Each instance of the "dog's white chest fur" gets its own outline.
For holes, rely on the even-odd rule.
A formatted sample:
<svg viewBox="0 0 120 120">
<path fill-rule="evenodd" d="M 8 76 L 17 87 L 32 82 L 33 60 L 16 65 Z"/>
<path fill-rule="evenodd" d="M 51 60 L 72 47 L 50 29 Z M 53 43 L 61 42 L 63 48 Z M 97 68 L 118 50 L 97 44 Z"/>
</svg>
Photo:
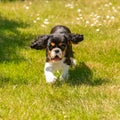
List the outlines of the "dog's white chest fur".
<svg viewBox="0 0 120 120">
<path fill-rule="evenodd" d="M 63 59 L 57 62 L 49 62 L 51 63 L 47 62 L 45 63 L 44 74 L 45 72 L 46 82 L 51 83 L 55 82 L 57 78 L 56 77 L 54 74 L 55 71 L 61 71 L 61 72 L 60 80 L 67 79 L 68 79 L 68 75 L 69 65 L 68 65 L 63 62 L 65 60 Z"/>
</svg>

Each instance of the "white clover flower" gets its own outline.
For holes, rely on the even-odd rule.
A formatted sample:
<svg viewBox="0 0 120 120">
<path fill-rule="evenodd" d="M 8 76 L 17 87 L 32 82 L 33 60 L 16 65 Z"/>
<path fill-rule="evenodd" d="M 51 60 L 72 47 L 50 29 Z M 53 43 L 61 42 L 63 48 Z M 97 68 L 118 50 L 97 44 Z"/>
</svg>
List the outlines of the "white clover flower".
<svg viewBox="0 0 120 120">
<path fill-rule="evenodd" d="M 96 18 L 99 19 L 101 16 L 98 15 Z"/>
<path fill-rule="evenodd" d="M 47 17 L 45 20 L 46 21 L 48 21 Z"/>
<path fill-rule="evenodd" d="M 49 1 L 47 0 L 44 2 L 49 3 Z"/>
<path fill-rule="evenodd" d="M 102 26 L 102 24 L 100 23 L 97 25 Z"/>
<path fill-rule="evenodd" d="M 45 24 L 49 24 L 49 23 L 48 19 L 45 19 L 43 23 Z"/>
<path fill-rule="evenodd" d="M 92 27 L 96 25 L 92 23 L 90 26 Z"/>
<path fill-rule="evenodd" d="M 119 11 L 114 7 L 112 7 L 113 12 L 117 13 Z"/>
<path fill-rule="evenodd" d="M 84 19 L 81 15 L 80 19 L 83 20 Z"/>
<path fill-rule="evenodd" d="M 114 20 L 116 18 L 113 16 L 111 16 L 111 20 Z"/>
<path fill-rule="evenodd" d="M 87 21 L 84 23 L 88 24 L 91 22 Z"/>
<path fill-rule="evenodd" d="M 41 26 L 41 27 L 45 28 L 46 27 L 43 23 Z"/>
<path fill-rule="evenodd" d="M 39 16 L 41 14 L 37 13 L 36 15 Z"/>
<path fill-rule="evenodd" d="M 32 2 L 30 0 L 29 5 L 32 5 Z"/>
<path fill-rule="evenodd" d="M 38 17 L 35 19 L 39 21 L 40 19 L 40 17 Z"/>
<path fill-rule="evenodd" d="M 74 5 L 69 3 L 65 5 L 65 7 L 73 9 L 74 7 Z"/>
<path fill-rule="evenodd" d="M 83 15 L 81 14 L 77 15 L 81 17 Z"/>
<path fill-rule="evenodd" d="M 120 32 L 120 28 L 119 27 L 118 32 Z"/>
<path fill-rule="evenodd" d="M 104 20 L 102 21 L 105 23 L 108 21 Z"/>
<path fill-rule="evenodd" d="M 109 19 L 110 17 L 111 16 L 107 15 L 106 18 Z"/>
<path fill-rule="evenodd" d="M 120 6 L 116 7 L 119 9 L 120 9 Z"/>
<path fill-rule="evenodd" d="M 81 12 L 81 9 L 78 9 L 77 12 Z"/>
<path fill-rule="evenodd" d="M 27 10 L 29 10 L 30 7 L 26 5 L 23 7 Z"/>
<path fill-rule="evenodd" d="M 111 7 L 112 3 L 111 2 L 108 3 Z"/>
<path fill-rule="evenodd" d="M 96 32 L 99 32 L 100 30 L 101 29 L 96 29 Z"/>
<path fill-rule="evenodd" d="M 108 7 L 109 7 L 109 4 L 106 4 L 103 6 Z"/>
<path fill-rule="evenodd" d="M 76 20 L 80 20 L 79 16 L 78 18 L 77 16 Z"/>
<path fill-rule="evenodd" d="M 35 20 L 33 20 L 33 23 L 37 23 L 37 21 Z"/>
<path fill-rule="evenodd" d="M 44 21 L 44 24 L 49 24 L 49 22 L 48 21 Z"/>
<path fill-rule="evenodd" d="M 27 11 L 28 10 L 30 9 L 29 5 L 24 4 L 23 8 L 24 7 Z"/>
</svg>

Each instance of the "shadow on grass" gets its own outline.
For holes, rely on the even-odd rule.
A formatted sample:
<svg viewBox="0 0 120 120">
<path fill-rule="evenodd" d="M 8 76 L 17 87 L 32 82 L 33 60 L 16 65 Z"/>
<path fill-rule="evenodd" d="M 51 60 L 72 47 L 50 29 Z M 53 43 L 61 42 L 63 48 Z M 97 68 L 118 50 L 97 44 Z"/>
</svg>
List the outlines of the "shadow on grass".
<svg viewBox="0 0 120 120">
<path fill-rule="evenodd" d="M 20 48 L 25 48 L 26 44 L 30 42 L 27 41 L 30 40 L 31 37 L 32 36 L 25 33 L 23 35 L 19 29 L 27 28 L 28 26 L 28 24 L 24 23 L 25 22 L 10 20 L 8 19 L 0 16 L 0 62 L 13 62 L 11 61 L 18 62 L 24 60 L 24 57 L 22 56 L 20 56 L 19 52 L 18 52 Z"/>
<path fill-rule="evenodd" d="M 3 77 L 4 76 L 0 74 L 0 88 L 9 83 L 9 78 Z"/>
<path fill-rule="evenodd" d="M 1 88 L 7 85 L 28 85 L 28 79 L 22 78 L 23 77 L 19 78 L 11 79 L 10 76 L 5 76 L 1 74 L 0 75 L 0 88 Z"/>
<path fill-rule="evenodd" d="M 75 85 L 80 85 L 84 84 L 94 86 L 100 85 L 104 84 L 108 82 L 108 80 L 100 78 L 94 79 L 93 77 L 93 73 L 91 69 L 84 63 L 79 63 L 74 69 L 70 70 L 70 78 L 67 82 L 68 84 L 69 82 L 69 84 L 74 86 Z"/>
<path fill-rule="evenodd" d="M 9 20 L 9 19 L 2 16 L 0 16 L 0 63 L 4 63 L 4 64 L 13 62 L 17 64 L 18 63 L 22 61 L 25 61 L 26 60 L 23 55 L 21 55 L 19 51 L 22 49 L 28 49 L 29 47 L 30 40 L 31 40 L 33 36 L 27 32 L 21 32 L 21 29 L 23 29 L 23 30 L 27 28 L 28 26 L 29 28 L 29 24 L 23 22 L 19 20 L 17 21 L 13 20 Z M 12 81 L 10 77 L 3 75 L 2 70 L 0 73 L 0 86 L 3 86 L 10 83 Z M 27 82 L 26 80 L 21 80 L 24 82 L 22 82 L 23 84 Z"/>
</svg>

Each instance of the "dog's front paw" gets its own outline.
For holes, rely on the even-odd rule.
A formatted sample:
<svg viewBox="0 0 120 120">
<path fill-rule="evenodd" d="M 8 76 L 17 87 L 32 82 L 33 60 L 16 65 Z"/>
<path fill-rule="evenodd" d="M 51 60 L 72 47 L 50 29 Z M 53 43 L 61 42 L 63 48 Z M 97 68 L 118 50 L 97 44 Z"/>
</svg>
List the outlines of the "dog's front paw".
<svg viewBox="0 0 120 120">
<path fill-rule="evenodd" d="M 55 82 L 57 78 L 53 75 L 48 75 L 50 76 L 46 76 L 46 82 L 49 83 L 54 83 Z"/>
<path fill-rule="evenodd" d="M 68 80 L 69 76 L 68 72 L 67 74 L 62 74 L 60 77 L 60 81 L 67 80 Z"/>
</svg>

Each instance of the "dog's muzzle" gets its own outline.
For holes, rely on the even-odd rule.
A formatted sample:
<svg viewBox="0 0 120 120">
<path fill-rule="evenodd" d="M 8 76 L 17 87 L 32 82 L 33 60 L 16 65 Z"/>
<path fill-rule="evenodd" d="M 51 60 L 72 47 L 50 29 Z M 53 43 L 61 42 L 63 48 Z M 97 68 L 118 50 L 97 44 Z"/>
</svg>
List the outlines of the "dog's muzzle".
<svg viewBox="0 0 120 120">
<path fill-rule="evenodd" d="M 54 48 L 51 52 L 51 60 L 55 62 L 60 61 L 62 58 L 62 52 L 60 48 Z"/>
</svg>

